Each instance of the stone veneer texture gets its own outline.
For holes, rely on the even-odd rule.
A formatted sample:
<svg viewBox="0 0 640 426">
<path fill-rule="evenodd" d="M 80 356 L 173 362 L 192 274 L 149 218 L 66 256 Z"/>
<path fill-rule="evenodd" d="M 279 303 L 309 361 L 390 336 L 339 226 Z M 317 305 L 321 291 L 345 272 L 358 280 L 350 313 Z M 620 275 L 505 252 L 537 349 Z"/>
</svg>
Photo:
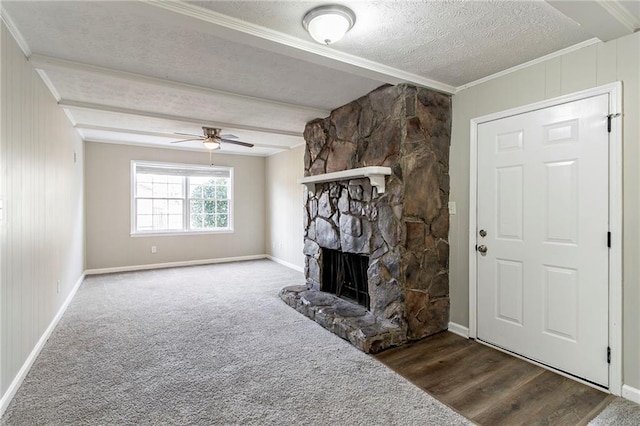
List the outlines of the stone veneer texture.
<svg viewBox="0 0 640 426">
<path fill-rule="evenodd" d="M 378 196 L 366 178 L 317 184 L 315 192 L 305 191 L 304 226 L 305 279 L 310 290 L 320 290 L 322 271 L 322 247 L 369 256 L 368 280 L 372 314 L 398 327 L 407 340 L 418 339 L 447 329 L 449 314 L 448 260 L 449 254 L 448 234 L 449 222 L 448 204 L 449 190 L 448 164 L 451 124 L 451 100 L 449 96 L 430 90 L 406 85 L 382 87 L 357 100 L 334 110 L 329 117 L 308 122 L 304 132 L 306 142 L 305 163 L 305 176 L 309 176 L 369 166 L 388 166 L 393 172 L 386 179 L 386 192 Z"/>
</svg>

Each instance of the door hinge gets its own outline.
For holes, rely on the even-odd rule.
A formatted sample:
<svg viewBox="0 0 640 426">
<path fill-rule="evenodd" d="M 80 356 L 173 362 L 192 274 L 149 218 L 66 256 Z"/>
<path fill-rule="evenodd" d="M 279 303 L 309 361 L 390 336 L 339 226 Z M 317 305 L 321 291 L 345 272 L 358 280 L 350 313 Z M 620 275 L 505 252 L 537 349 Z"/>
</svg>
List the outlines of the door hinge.
<svg viewBox="0 0 640 426">
<path fill-rule="evenodd" d="M 611 348 L 609 347 L 607 347 L 607 363 L 610 364 L 611 362 Z"/>
<path fill-rule="evenodd" d="M 607 129 L 609 133 L 611 133 L 612 127 L 612 119 L 615 118 L 619 117 L 623 114 L 619 113 L 615 113 L 617 114 L 611 114 L 607 115 Z"/>
<path fill-rule="evenodd" d="M 607 244 L 608 248 L 611 248 L 611 232 L 607 232 Z"/>
</svg>

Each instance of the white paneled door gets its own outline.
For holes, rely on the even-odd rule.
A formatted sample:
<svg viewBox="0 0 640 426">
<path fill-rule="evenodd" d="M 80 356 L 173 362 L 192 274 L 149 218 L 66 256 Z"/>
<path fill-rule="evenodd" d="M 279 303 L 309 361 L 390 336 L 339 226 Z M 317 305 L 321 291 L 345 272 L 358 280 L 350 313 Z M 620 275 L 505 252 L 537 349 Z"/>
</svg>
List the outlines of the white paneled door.
<svg viewBox="0 0 640 426">
<path fill-rule="evenodd" d="M 607 359 L 608 337 L 608 307 L 609 155 L 607 122 L 609 95 L 605 94 L 480 124 L 478 128 L 477 249 L 477 338 L 608 388 L 609 372 Z"/>
</svg>

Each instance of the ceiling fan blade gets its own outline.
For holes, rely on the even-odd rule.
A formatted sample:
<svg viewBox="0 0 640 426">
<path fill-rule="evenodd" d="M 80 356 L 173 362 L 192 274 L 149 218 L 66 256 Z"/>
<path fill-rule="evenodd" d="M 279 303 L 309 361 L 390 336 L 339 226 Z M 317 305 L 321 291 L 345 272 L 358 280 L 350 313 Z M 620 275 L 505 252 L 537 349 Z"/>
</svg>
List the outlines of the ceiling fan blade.
<svg viewBox="0 0 640 426">
<path fill-rule="evenodd" d="M 252 147 L 255 145 L 250 143 L 245 142 L 232 140 L 220 138 L 220 141 L 227 143 L 234 144 L 247 147 Z"/>
<path fill-rule="evenodd" d="M 191 136 L 204 139 L 205 138 L 201 135 L 189 134 L 188 133 L 174 132 L 174 134 L 179 135 L 187 136 Z"/>
<path fill-rule="evenodd" d="M 235 135 L 231 134 L 223 134 L 225 135 L 220 135 L 220 138 L 223 139 L 237 139 L 239 138 Z"/>
<path fill-rule="evenodd" d="M 199 139 L 187 139 L 175 141 L 169 142 L 172 143 L 180 143 L 190 141 L 200 141 L 204 140 L 201 138 L 197 138 Z"/>
</svg>

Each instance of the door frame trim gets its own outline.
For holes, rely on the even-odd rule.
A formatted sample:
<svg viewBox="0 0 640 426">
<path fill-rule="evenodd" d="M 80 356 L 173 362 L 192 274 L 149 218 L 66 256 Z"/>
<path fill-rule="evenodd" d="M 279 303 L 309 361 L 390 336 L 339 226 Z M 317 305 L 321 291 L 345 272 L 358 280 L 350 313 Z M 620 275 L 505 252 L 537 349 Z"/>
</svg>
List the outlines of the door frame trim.
<svg viewBox="0 0 640 426">
<path fill-rule="evenodd" d="M 609 142 L 609 222 L 612 239 L 609 257 L 609 343 L 611 350 L 611 362 L 609 366 L 609 392 L 615 395 L 621 395 L 622 389 L 622 228 L 623 205 L 622 188 L 622 119 L 613 119 Z M 622 113 L 622 81 L 608 84 L 566 95 L 495 113 L 470 119 L 470 165 L 469 210 L 469 337 L 475 339 L 477 335 L 477 268 L 475 247 L 477 243 L 477 196 L 478 126 L 483 123 L 605 94 L 609 95 L 609 114 Z"/>
</svg>

